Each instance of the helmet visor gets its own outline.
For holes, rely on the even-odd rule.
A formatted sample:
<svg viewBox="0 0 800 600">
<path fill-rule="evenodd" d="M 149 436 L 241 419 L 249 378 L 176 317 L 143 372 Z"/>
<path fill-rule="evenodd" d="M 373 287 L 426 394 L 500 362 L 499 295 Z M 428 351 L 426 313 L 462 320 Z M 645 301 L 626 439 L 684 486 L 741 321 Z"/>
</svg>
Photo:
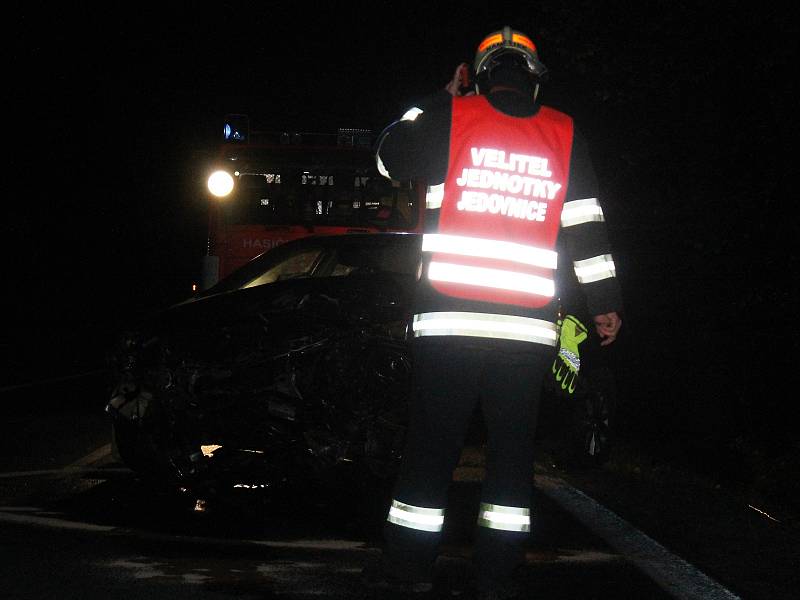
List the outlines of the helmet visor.
<svg viewBox="0 0 800 600">
<path fill-rule="evenodd" d="M 527 70 L 534 75 L 540 77 L 546 72 L 546 68 L 538 59 L 536 48 L 531 39 L 520 33 L 507 30 L 503 32 L 497 32 L 489 35 L 479 44 L 473 65 L 476 75 L 495 66 L 497 58 L 510 53 L 524 59 Z"/>
</svg>

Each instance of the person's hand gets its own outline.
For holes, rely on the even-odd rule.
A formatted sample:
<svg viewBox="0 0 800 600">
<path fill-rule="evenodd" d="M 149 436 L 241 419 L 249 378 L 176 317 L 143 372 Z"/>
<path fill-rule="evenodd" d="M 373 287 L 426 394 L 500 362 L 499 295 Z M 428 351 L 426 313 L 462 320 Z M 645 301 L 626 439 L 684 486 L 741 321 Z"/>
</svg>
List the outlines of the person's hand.
<svg viewBox="0 0 800 600">
<path fill-rule="evenodd" d="M 600 345 L 605 346 L 615 341 L 621 327 L 622 321 L 617 312 L 610 312 L 610 313 L 594 316 L 594 321 L 597 333 L 603 340 Z"/>
<path fill-rule="evenodd" d="M 469 67 L 467 63 L 461 63 L 456 68 L 452 80 L 445 86 L 445 90 L 453 96 L 461 96 L 461 88 L 462 88 L 468 85 L 468 79 Z"/>
</svg>

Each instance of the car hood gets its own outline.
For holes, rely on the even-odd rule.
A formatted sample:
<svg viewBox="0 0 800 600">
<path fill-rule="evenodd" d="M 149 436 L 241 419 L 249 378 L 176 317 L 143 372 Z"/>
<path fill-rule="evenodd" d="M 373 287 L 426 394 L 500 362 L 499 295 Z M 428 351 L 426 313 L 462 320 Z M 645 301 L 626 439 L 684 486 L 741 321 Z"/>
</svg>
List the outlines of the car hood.
<svg viewBox="0 0 800 600">
<path fill-rule="evenodd" d="M 271 347 L 275 351 L 295 345 L 297 339 L 319 336 L 325 329 L 361 327 L 391 330 L 393 337 L 401 336 L 407 321 L 413 278 L 389 273 L 360 276 L 292 279 L 250 288 L 190 299 L 167 308 L 144 319 L 136 329 L 139 344 L 155 339 L 168 344 L 173 357 L 190 357 L 219 360 L 257 348 Z"/>
</svg>

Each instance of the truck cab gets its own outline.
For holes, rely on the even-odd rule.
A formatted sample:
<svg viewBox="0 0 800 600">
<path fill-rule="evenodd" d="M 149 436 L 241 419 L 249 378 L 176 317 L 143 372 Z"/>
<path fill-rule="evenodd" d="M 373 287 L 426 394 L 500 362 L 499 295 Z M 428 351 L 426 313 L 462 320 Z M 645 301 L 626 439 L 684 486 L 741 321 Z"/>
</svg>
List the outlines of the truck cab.
<svg viewBox="0 0 800 600">
<path fill-rule="evenodd" d="M 201 289 L 206 289 L 258 255 L 287 241 L 310 235 L 333 235 L 359 232 L 382 231 L 419 232 L 422 228 L 422 216 L 425 206 L 425 187 L 421 182 L 388 180 L 378 173 L 373 150 L 375 137 L 370 130 L 343 128 L 329 132 L 282 131 L 252 129 L 248 114 L 225 115 L 219 149 L 208 169 L 207 186 L 208 214 L 208 245 L 203 261 Z"/>
</svg>

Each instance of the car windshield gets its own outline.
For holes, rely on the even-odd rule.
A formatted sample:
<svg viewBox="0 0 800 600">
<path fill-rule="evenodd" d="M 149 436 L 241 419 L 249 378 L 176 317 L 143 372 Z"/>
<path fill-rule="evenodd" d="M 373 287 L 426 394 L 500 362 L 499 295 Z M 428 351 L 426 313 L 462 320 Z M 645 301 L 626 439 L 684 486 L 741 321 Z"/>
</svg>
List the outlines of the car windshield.
<svg viewBox="0 0 800 600">
<path fill-rule="evenodd" d="M 310 237 L 286 243 L 257 257 L 208 290 L 203 295 L 254 287 L 288 279 L 315 277 L 337 277 L 361 275 L 374 275 L 380 273 L 411 276 L 416 272 L 420 250 L 420 237 L 413 234 L 355 234 L 345 235 Z"/>
<path fill-rule="evenodd" d="M 268 268 L 251 280 L 244 283 L 239 287 L 246 288 L 271 283 L 280 279 L 304 277 L 310 276 L 322 253 L 322 250 L 318 248 L 312 248 L 295 254 L 291 254 L 284 260 Z"/>
</svg>

